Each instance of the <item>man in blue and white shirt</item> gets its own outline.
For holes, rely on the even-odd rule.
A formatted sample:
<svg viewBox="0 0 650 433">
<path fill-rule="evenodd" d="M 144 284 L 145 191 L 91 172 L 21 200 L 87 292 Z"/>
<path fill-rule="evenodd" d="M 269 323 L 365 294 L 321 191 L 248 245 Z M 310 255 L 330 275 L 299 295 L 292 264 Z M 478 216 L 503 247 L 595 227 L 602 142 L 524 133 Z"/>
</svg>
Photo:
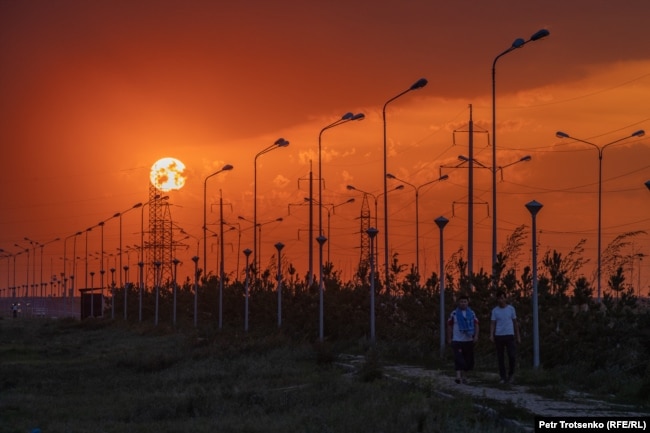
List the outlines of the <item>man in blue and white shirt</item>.
<svg viewBox="0 0 650 433">
<path fill-rule="evenodd" d="M 478 319 L 476 315 L 469 307 L 469 301 L 467 295 L 461 295 L 458 299 L 458 306 L 451 314 L 447 322 L 447 342 L 451 342 L 451 346 L 454 354 L 454 362 L 456 373 L 455 383 L 467 383 L 466 375 L 468 371 L 472 370 L 474 366 L 474 344 L 478 341 L 479 325 Z"/>
</svg>

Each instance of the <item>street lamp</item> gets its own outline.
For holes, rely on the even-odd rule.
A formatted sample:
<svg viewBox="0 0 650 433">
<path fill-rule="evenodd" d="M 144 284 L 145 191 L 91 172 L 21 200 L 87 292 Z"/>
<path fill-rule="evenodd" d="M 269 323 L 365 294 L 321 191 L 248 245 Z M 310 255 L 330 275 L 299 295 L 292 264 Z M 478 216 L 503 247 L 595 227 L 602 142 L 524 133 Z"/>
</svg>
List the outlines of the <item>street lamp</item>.
<svg viewBox="0 0 650 433">
<path fill-rule="evenodd" d="M 537 251 L 536 228 L 536 216 L 543 206 L 542 204 L 534 200 L 525 205 L 532 217 L 532 273 L 533 295 L 533 354 L 534 358 L 533 363 L 533 367 L 537 369 L 540 363 L 539 330 L 538 305 L 538 290 L 537 267 Z"/>
<path fill-rule="evenodd" d="M 321 129 L 318 138 L 318 182 L 319 188 L 318 188 L 319 218 L 319 236 L 323 235 L 322 212 L 322 187 L 323 183 L 322 168 L 322 136 L 325 131 L 329 129 L 346 123 L 351 121 L 362 120 L 366 117 L 363 113 L 359 113 L 355 114 L 348 112 L 339 119 Z M 323 278 L 323 262 L 319 263 L 320 276 L 319 277 L 321 281 Z M 322 252 L 320 255 L 321 261 L 322 259 Z"/>
<path fill-rule="evenodd" d="M 397 177 L 390 173 L 387 173 L 387 178 L 396 180 L 401 182 L 413 188 L 415 193 L 415 219 L 416 261 L 416 271 L 419 275 L 420 266 L 419 268 L 419 190 L 423 187 L 427 185 L 448 179 L 448 174 L 443 175 L 438 178 L 424 183 L 418 186 L 405 181 Z"/>
<path fill-rule="evenodd" d="M 644 183 L 648 190 L 650 190 L 650 180 L 649 180 Z"/>
<path fill-rule="evenodd" d="M 254 160 L 254 204 L 253 227 L 257 227 L 257 159 L 262 155 L 278 148 L 285 147 L 289 146 L 289 142 L 283 138 L 279 138 L 271 145 L 265 148 L 256 154 Z M 253 238 L 253 246 L 255 250 L 253 257 L 253 265 L 256 275 L 258 271 L 257 260 L 259 256 L 257 249 L 257 234 L 255 228 L 253 231 L 254 240 Z"/>
<path fill-rule="evenodd" d="M 233 166 L 229 164 L 225 165 L 219 170 L 207 176 L 204 181 L 203 210 L 203 240 L 204 244 L 203 267 L 204 274 L 207 275 L 207 211 L 207 183 L 208 179 L 216 175 L 225 171 L 229 171 L 233 169 Z"/>
<path fill-rule="evenodd" d="M 370 339 L 372 344 L 374 345 L 376 340 L 375 327 L 375 262 L 374 257 L 375 239 L 378 231 L 375 227 L 371 227 L 366 231 L 370 239 Z"/>
<path fill-rule="evenodd" d="M 194 268 L 194 289 L 195 293 L 194 296 L 194 327 L 197 328 L 198 318 L 198 283 L 199 275 L 198 266 L 199 256 L 193 256 L 192 259 L 195 265 Z"/>
<path fill-rule="evenodd" d="M 322 264 L 322 258 L 323 246 L 327 239 L 326 237 L 321 234 L 316 239 L 319 245 L 319 261 L 321 264 L 320 268 L 320 273 L 321 277 L 319 283 L 319 341 L 323 342 L 324 338 L 324 281 L 322 277 L 323 273 Z"/>
<path fill-rule="evenodd" d="M 556 132 L 556 137 L 561 138 L 559 139 L 569 138 L 582 143 L 590 145 L 598 151 L 599 164 L 598 169 L 598 211 L 597 244 L 597 289 L 598 295 L 597 299 L 600 304 L 601 298 L 601 243 L 602 227 L 601 223 L 602 219 L 602 162 L 604 149 L 611 145 L 631 138 L 644 136 L 645 134 L 644 130 L 638 130 L 627 136 L 618 139 L 600 146 L 588 141 L 574 137 L 573 137 L 566 133 L 561 131 Z"/>
<path fill-rule="evenodd" d="M 383 128 L 383 178 L 384 210 L 384 220 L 385 260 L 385 266 L 386 288 L 388 293 L 390 293 L 389 280 L 389 242 L 388 219 L 388 205 L 387 166 L 387 133 L 386 110 L 388 104 L 407 93 L 414 90 L 420 89 L 427 85 L 428 81 L 424 78 L 421 78 L 409 87 L 409 88 L 388 100 L 384 105 L 382 110 Z"/>
<path fill-rule="evenodd" d="M 277 317 L 278 328 L 281 328 L 282 322 L 282 284 L 281 261 L 281 252 L 285 245 L 281 242 L 274 244 L 278 254 L 277 257 L 278 262 L 277 267 L 277 286 L 278 306 L 277 304 L 278 312 L 278 319 Z"/>
<path fill-rule="evenodd" d="M 247 248 L 243 252 L 246 257 L 246 266 L 245 289 L 245 310 L 244 325 L 244 329 L 247 333 L 248 329 L 249 309 L 249 285 L 250 281 L 249 270 L 249 258 L 252 251 Z"/>
<path fill-rule="evenodd" d="M 434 220 L 440 231 L 440 250 L 439 254 L 440 258 L 439 272 L 440 308 L 439 306 L 440 316 L 439 322 L 440 332 L 440 357 L 444 356 L 445 342 L 445 278 L 444 259 L 443 236 L 443 230 L 449 221 L 449 220 L 442 215 Z"/>
<path fill-rule="evenodd" d="M 551 33 L 545 29 L 540 29 L 527 40 L 519 38 L 514 41 L 511 46 L 494 58 L 492 65 L 492 233 L 492 267 L 493 283 L 496 288 L 496 273 L 494 267 L 497 261 L 497 188 L 496 171 L 497 167 L 496 156 L 497 143 L 496 126 L 496 65 L 498 60 L 503 56 L 517 49 L 522 47 L 528 43 L 533 42 L 546 37 Z"/>
</svg>

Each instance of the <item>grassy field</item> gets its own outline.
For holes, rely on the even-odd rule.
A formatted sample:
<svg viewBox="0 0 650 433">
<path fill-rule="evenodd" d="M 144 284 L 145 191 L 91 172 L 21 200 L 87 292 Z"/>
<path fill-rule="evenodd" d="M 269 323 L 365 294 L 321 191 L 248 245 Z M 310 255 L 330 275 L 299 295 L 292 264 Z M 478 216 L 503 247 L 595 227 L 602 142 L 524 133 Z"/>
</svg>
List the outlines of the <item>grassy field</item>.
<svg viewBox="0 0 650 433">
<path fill-rule="evenodd" d="M 475 410 L 471 400 L 460 397 L 453 399 L 443 398 L 430 390 L 372 375 L 349 375 L 333 363 L 334 353 L 330 349 L 292 342 L 277 334 L 255 335 L 223 331 L 216 335 L 198 335 L 194 331 L 182 332 L 148 326 L 130 327 L 108 320 L 78 322 L 73 320 L 5 320 L 0 320 L 0 432 L 29 432 L 38 427 L 43 433 L 66 432 L 337 432 L 385 432 L 509 432 L 511 428 Z"/>
</svg>

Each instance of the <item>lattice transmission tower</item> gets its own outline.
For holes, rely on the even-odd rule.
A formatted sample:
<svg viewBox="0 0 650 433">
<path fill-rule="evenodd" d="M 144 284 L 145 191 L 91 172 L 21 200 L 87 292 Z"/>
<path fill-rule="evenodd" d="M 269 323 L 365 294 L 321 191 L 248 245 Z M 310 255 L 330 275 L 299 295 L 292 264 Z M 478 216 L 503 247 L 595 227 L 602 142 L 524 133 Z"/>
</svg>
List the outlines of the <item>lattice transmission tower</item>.
<svg viewBox="0 0 650 433">
<path fill-rule="evenodd" d="M 146 271 L 146 283 L 149 287 L 153 287 L 157 281 L 161 286 L 173 280 L 173 244 L 172 229 L 173 225 L 169 205 L 160 190 L 150 183 L 149 190 L 149 240 L 144 246 L 147 252 L 145 265 Z M 161 263 L 157 268 L 156 263 Z"/>
<path fill-rule="evenodd" d="M 370 269 L 370 239 L 367 231 L 370 227 L 370 223 L 371 215 L 368 200 L 368 194 L 363 193 L 363 196 L 360 217 L 360 255 L 359 270 L 366 270 Z"/>
</svg>

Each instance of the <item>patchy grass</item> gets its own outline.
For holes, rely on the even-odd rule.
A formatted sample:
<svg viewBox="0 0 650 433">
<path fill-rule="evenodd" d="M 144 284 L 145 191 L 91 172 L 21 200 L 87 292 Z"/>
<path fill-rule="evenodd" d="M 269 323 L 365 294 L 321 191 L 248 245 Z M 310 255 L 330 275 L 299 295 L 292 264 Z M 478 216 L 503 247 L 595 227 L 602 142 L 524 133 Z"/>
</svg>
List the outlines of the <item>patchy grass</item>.
<svg viewBox="0 0 650 433">
<path fill-rule="evenodd" d="M 34 320 L 0 321 L 0 394 L 0 432 L 27 432 L 37 427 L 46 432 L 92 431 L 97 432 L 273 432 L 299 431 L 304 432 L 503 432 L 516 431 L 488 414 L 477 411 L 471 399 L 461 397 L 451 400 L 439 397 L 429 389 L 383 378 L 376 354 L 369 354 L 365 375 L 349 377 L 331 363 L 335 350 L 330 346 L 292 343 L 281 334 L 254 335 L 225 330 L 221 333 L 203 334 L 194 330 L 183 333 L 147 325 L 131 327 L 110 320 L 81 322 Z"/>
</svg>

